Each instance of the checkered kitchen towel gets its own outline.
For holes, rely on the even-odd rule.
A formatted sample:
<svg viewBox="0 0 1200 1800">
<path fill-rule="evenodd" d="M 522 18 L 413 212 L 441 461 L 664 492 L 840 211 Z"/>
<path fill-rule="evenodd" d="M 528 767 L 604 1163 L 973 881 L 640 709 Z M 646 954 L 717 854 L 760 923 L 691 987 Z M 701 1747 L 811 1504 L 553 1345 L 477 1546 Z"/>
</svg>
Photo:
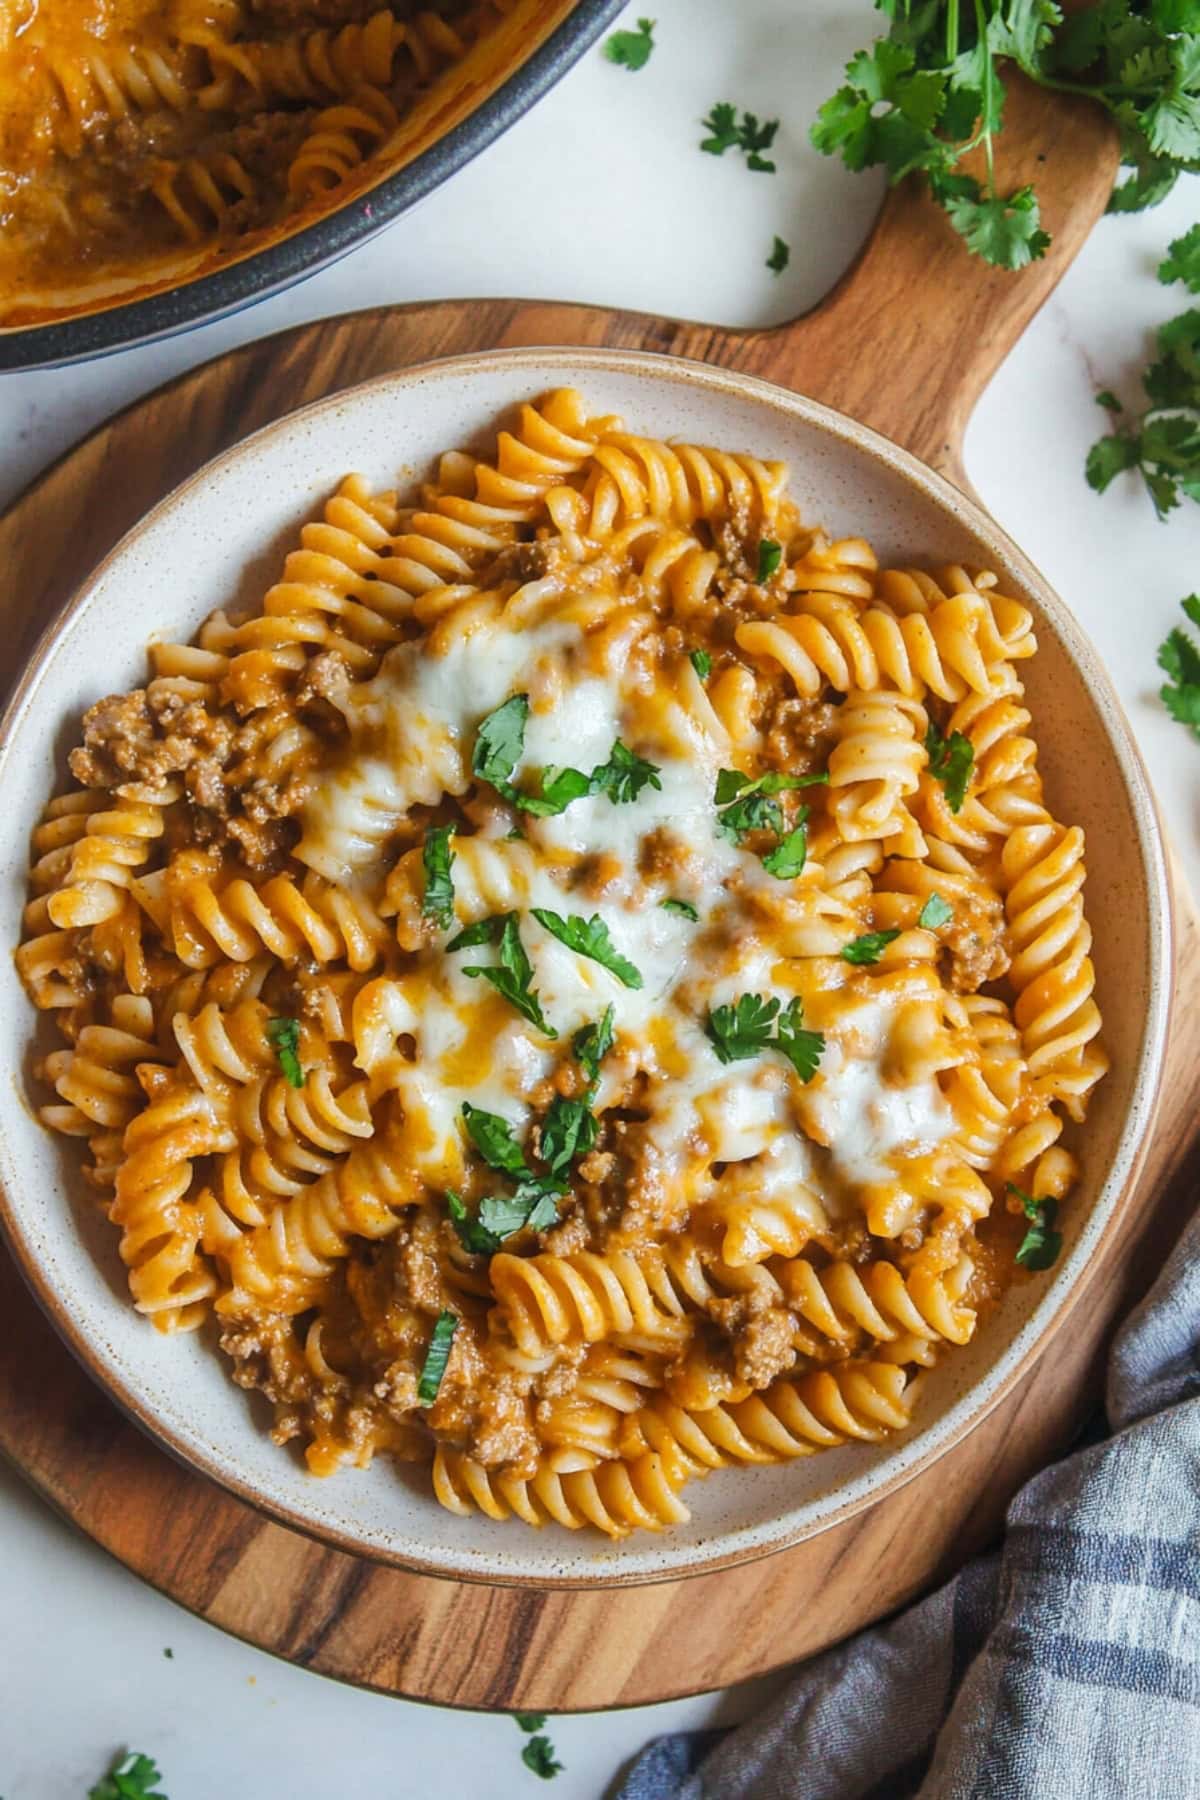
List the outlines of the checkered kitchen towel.
<svg viewBox="0 0 1200 1800">
<path fill-rule="evenodd" d="M 793 1684 L 764 1714 L 729 1733 L 666 1737 L 649 1745 L 625 1780 L 620 1800 L 1004 1800 L 1200 1800 L 1200 1215 L 1190 1225 L 1147 1299 L 1121 1328 L 1110 1361 L 1107 1406 L 1113 1435 L 1037 1475 L 1014 1500 L 1002 1550 L 971 1564 L 948 1586 L 893 1620 L 799 1666 Z"/>
</svg>

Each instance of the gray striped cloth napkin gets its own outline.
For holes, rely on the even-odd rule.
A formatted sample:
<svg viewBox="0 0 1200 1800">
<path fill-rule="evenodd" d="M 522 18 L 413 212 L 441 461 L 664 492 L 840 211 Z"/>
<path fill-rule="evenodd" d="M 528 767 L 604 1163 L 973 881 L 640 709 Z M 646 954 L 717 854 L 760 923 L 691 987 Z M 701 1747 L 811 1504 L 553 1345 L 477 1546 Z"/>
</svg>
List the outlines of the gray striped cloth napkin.
<svg viewBox="0 0 1200 1800">
<path fill-rule="evenodd" d="M 681 1734 L 656 1740 L 640 1755 L 618 1792 L 621 1800 L 1008 1800 L 1200 1800 L 1200 1215 L 1185 1233 L 1148 1297 L 1124 1324 L 1113 1346 L 1106 1399 L 1111 1434 L 1037 1475 L 1013 1500 L 1002 1549 L 971 1564 L 947 1586 L 900 1616 L 798 1666 L 793 1684 L 764 1714 L 728 1733 Z"/>
</svg>

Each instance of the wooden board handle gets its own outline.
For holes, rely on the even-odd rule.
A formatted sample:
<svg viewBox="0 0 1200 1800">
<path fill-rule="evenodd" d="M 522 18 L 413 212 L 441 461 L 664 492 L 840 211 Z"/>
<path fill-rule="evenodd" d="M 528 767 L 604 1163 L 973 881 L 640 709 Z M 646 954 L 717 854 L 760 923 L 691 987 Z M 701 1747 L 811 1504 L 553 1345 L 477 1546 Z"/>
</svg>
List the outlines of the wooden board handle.
<svg viewBox="0 0 1200 1800">
<path fill-rule="evenodd" d="M 1061 278 L 1105 208 L 1119 164 L 1115 128 L 1099 106 L 1038 88 L 1021 76 L 1012 78 L 1002 137 L 998 140 L 997 179 L 1002 193 L 1032 182 L 1052 243 L 1044 258 L 1018 273 L 996 269 L 970 254 L 922 183 L 910 179 L 889 192 L 861 256 L 826 298 L 807 316 L 758 336 L 757 372 L 842 410 L 905 446 L 961 483 L 961 440 L 975 401 L 1018 336 Z"/>
</svg>

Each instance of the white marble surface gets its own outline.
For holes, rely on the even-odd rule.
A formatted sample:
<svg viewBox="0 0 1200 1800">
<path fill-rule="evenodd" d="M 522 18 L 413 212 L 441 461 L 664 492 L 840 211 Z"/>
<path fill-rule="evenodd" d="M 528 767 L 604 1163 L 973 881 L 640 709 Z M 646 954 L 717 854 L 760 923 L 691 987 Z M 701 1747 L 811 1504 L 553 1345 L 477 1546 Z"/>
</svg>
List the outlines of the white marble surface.
<svg viewBox="0 0 1200 1800">
<path fill-rule="evenodd" d="M 817 299 L 848 259 L 869 223 L 878 188 L 819 159 L 805 145 L 807 119 L 875 18 L 868 0 L 658 0 L 658 54 L 644 73 L 630 77 L 591 53 L 538 110 L 416 213 L 333 269 L 274 301 L 171 342 L 76 369 L 0 378 L 0 502 L 97 421 L 166 378 L 232 345 L 309 319 L 392 300 L 501 293 L 582 299 L 741 324 L 776 322 Z M 0 1794 L 7 1800 L 80 1800 L 108 1755 L 124 1742 L 157 1754 L 171 1800 L 260 1795 L 266 1800 L 324 1800 L 330 1793 L 404 1800 L 441 1788 L 459 1800 L 505 1800 L 542 1791 L 519 1762 L 520 1735 L 509 1719 L 445 1713 L 360 1693 L 278 1663 L 197 1622 L 148 1590 L 57 1521 L 8 1473 L 0 1472 L 3 1628 L 0 1632 Z M 984 396 L 968 436 L 968 470 L 988 506 L 1045 571 L 1097 641 L 1127 705 L 1170 830 L 1193 883 L 1200 877 L 1200 749 L 1160 710 L 1154 654 L 1183 594 L 1200 585 L 1200 511 L 1193 507 L 1162 527 L 1132 478 L 1100 500 L 1083 485 L 1083 454 L 1104 421 L 1091 396 L 1104 383 L 1133 397 L 1150 328 L 1185 302 L 1157 286 L 1152 271 L 1166 241 L 1193 221 L 1196 190 L 1188 185 L 1156 214 L 1102 223 L 1077 264 Z M 737 1718 L 758 1705 L 770 1683 L 655 1708 L 560 1720 L 552 1731 L 566 1771 L 550 1789 L 561 1800 L 595 1800 L 642 1741 L 666 1728 Z M 774 179 L 698 154 L 697 118 L 722 97 L 783 120 Z M 792 266 L 780 280 L 763 267 L 775 231 L 792 243 Z"/>
</svg>

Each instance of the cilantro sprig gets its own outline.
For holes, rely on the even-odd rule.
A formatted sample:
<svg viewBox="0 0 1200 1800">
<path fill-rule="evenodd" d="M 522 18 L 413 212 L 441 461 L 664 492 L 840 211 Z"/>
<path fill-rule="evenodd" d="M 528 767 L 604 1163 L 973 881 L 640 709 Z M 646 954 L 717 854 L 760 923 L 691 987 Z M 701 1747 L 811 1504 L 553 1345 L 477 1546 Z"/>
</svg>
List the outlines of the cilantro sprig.
<svg viewBox="0 0 1200 1800">
<path fill-rule="evenodd" d="M 643 17 L 637 20 L 637 30 L 621 30 L 611 34 L 605 42 L 604 53 L 609 61 L 631 72 L 637 72 L 646 66 L 656 46 L 653 37 L 656 21 Z"/>
<path fill-rule="evenodd" d="M 1161 522 L 1180 505 L 1182 497 L 1200 501 L 1200 309 L 1191 308 L 1162 324 L 1157 331 L 1158 356 L 1142 371 L 1142 385 L 1148 404 L 1140 410 L 1127 410 L 1109 389 L 1097 393 L 1096 401 L 1114 417 L 1113 429 L 1090 447 L 1085 464 L 1086 479 L 1095 492 L 1104 493 L 1120 473 L 1138 472 Z M 1200 292 L 1200 224 L 1170 244 L 1167 258 L 1159 265 L 1158 276 L 1163 283 L 1182 281 L 1191 292 Z M 1196 57 L 1200 58 L 1200 36 L 1198 32 Z"/>
<path fill-rule="evenodd" d="M 1161 698 L 1172 718 L 1189 728 L 1195 738 L 1200 739 L 1200 649 L 1191 635 L 1180 626 L 1170 632 L 1158 650 L 1158 663 L 1170 679 L 1160 689 Z M 1196 626 L 1200 626 L 1200 596 L 1194 594 L 1183 598 L 1181 605 L 1187 619 Z"/>
<path fill-rule="evenodd" d="M 299 1057 L 300 1021 L 294 1018 L 284 1016 L 269 1019 L 266 1026 L 266 1036 L 274 1049 L 281 1071 L 289 1085 L 295 1088 L 303 1088 L 306 1077 Z"/>
<path fill-rule="evenodd" d="M 769 1048 L 778 1050 L 790 1063 L 801 1080 L 806 1083 L 815 1075 L 825 1048 L 824 1034 L 803 1027 L 803 1002 L 795 995 L 781 1014 L 779 998 L 744 993 L 733 1002 L 713 1009 L 708 1018 L 707 1034 L 720 1061 L 724 1063 L 751 1059 Z"/>
<path fill-rule="evenodd" d="M 974 749 L 970 739 L 955 729 L 946 737 L 935 721 L 930 719 L 924 745 L 927 754 L 929 774 L 942 785 L 951 811 L 957 814 L 963 805 L 970 776 L 974 763 Z"/>
<path fill-rule="evenodd" d="M 598 963 L 610 971 L 627 988 L 637 990 L 643 987 L 643 975 L 614 945 L 606 922 L 596 913 L 589 919 L 572 914 L 565 917 L 548 909 L 536 907 L 531 912 L 544 929 L 575 953 Z"/>
<path fill-rule="evenodd" d="M 779 119 L 761 121 L 752 112 L 742 111 L 739 118 L 738 108 L 727 102 L 717 102 L 701 123 L 709 134 L 700 144 L 701 150 L 715 156 L 722 156 L 732 147 L 742 152 L 751 171 L 774 173 L 777 165 L 762 154 L 772 147 L 780 125 Z"/>
<path fill-rule="evenodd" d="M 1182 171 L 1200 169 L 1200 16 L 1188 0 L 1158 0 L 1135 8 L 1126 0 L 1097 0 L 1068 12 L 1052 0 L 877 0 L 890 21 L 889 33 L 855 55 L 846 66 L 844 85 L 820 108 L 810 134 L 816 149 L 840 157 L 852 171 L 882 165 L 893 182 L 918 171 L 972 252 L 997 266 L 1014 271 L 1043 256 L 1050 240 L 1042 225 L 1034 187 L 1003 190 L 996 173 L 996 144 L 1002 133 L 1006 93 L 1002 69 L 1012 64 L 1038 84 L 1087 97 L 1110 111 L 1120 130 L 1122 162 L 1133 172 L 1112 194 L 1110 211 L 1136 211 L 1162 200 Z M 963 172 L 960 161 L 976 147 L 982 150 L 984 178 Z"/>
<path fill-rule="evenodd" d="M 1031 1197 L 1010 1181 L 1006 1190 L 1019 1201 L 1024 1216 L 1031 1222 L 1015 1254 L 1015 1260 L 1023 1266 L 1034 1271 L 1043 1271 L 1051 1267 L 1062 1249 L 1062 1236 L 1055 1228 L 1058 1210 L 1058 1201 L 1050 1197 Z"/>
<path fill-rule="evenodd" d="M 151 1757 L 139 1752 L 126 1752 L 116 1759 L 105 1776 L 89 1789 L 88 1800 L 167 1800 L 167 1796 L 155 1785 L 164 1778 Z"/>
</svg>

